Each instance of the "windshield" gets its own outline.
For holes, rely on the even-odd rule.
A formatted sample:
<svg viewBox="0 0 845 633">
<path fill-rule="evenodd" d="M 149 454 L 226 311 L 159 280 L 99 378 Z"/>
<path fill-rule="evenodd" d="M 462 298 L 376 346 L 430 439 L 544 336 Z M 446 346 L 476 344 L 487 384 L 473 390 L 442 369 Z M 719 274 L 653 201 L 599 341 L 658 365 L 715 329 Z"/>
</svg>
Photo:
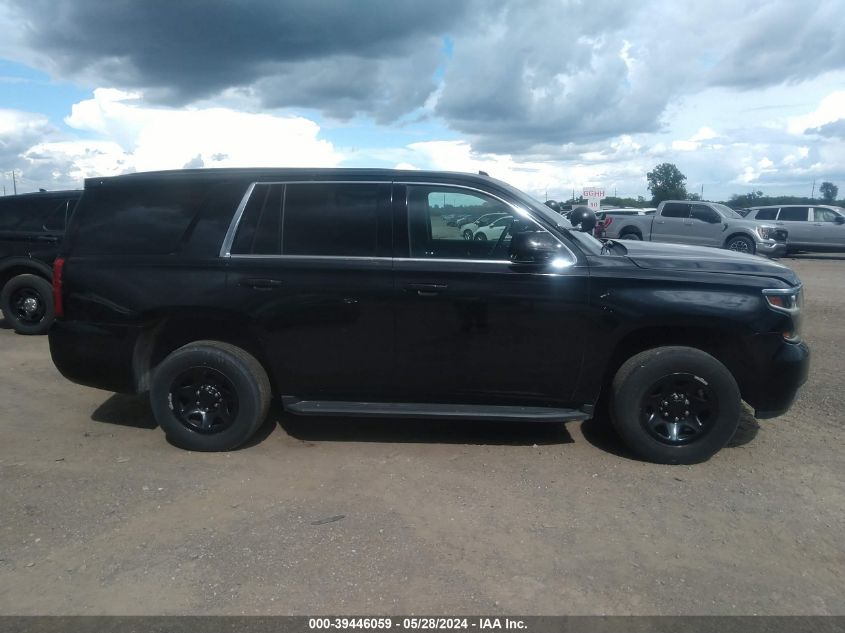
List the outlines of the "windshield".
<svg viewBox="0 0 845 633">
<path fill-rule="evenodd" d="M 744 217 L 732 209 L 726 206 L 718 203 L 711 203 L 711 206 L 717 210 L 723 217 L 740 219 Z"/>
</svg>

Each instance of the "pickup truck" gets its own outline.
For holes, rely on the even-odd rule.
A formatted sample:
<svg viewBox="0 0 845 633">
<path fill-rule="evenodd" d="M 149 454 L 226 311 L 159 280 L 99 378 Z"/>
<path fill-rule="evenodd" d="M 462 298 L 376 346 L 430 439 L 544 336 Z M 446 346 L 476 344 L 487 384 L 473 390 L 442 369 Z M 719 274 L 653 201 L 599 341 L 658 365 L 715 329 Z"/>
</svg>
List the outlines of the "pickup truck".
<svg viewBox="0 0 845 633">
<path fill-rule="evenodd" d="M 607 238 L 667 242 L 721 248 L 749 254 L 759 254 L 777 258 L 787 252 L 787 231 L 777 227 L 773 224 L 746 219 L 725 205 L 711 202 L 669 200 L 661 202 L 653 215 L 619 217 L 605 227 L 603 236 Z"/>
</svg>

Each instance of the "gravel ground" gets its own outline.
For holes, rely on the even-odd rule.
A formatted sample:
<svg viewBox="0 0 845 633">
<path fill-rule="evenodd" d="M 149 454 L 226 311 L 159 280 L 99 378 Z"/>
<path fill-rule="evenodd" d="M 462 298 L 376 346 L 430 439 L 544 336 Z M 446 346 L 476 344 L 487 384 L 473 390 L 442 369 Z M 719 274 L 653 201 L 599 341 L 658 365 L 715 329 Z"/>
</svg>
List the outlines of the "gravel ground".
<svg viewBox="0 0 845 633">
<path fill-rule="evenodd" d="M 602 420 L 567 425 L 295 419 L 276 414 L 251 446 L 225 454 L 192 454 L 167 445 L 143 398 L 114 395 L 68 383 L 53 369 L 45 337 L 24 337 L 0 328 L 0 614 L 445 614 L 470 613 L 575 614 L 845 614 L 845 461 L 843 457 L 845 257 L 786 259 L 801 274 L 807 289 L 805 332 L 814 354 L 810 379 L 789 415 L 758 424 L 748 412 L 732 445 L 707 463 L 691 467 L 654 466 L 632 460 Z"/>
</svg>

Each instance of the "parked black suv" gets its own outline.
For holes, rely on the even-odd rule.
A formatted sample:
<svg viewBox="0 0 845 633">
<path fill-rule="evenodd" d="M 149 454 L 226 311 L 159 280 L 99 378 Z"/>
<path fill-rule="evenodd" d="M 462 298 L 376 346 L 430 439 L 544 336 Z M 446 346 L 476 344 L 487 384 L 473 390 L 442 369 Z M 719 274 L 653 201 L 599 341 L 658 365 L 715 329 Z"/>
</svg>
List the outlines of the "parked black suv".
<svg viewBox="0 0 845 633">
<path fill-rule="evenodd" d="M 67 220 L 81 195 L 82 191 L 55 191 L 0 197 L 0 307 L 6 320 L 19 334 L 42 334 L 48 330 L 53 320 L 53 301 L 51 285 L 52 265 L 58 251 Z"/>
<path fill-rule="evenodd" d="M 87 181 L 54 274 L 58 319 L 49 336 L 54 363 L 70 380 L 113 391 L 149 392 L 154 415 L 172 443 L 194 450 L 228 450 L 246 441 L 265 419 L 272 396 L 280 398 L 287 412 L 304 415 L 473 418 L 563 421 L 589 419 L 601 395 L 608 397 L 616 429 L 637 455 L 660 463 L 690 463 L 706 459 L 726 444 L 737 428 L 742 398 L 763 418 L 785 413 L 807 375 L 809 351 L 800 340 L 801 283 L 789 268 L 758 257 L 704 248 L 651 243 L 602 243 L 516 189 L 484 175 L 380 170 L 207 170 L 145 173 Z M 509 214 L 512 223 L 484 240 L 466 240 L 448 219 L 463 211 Z"/>
</svg>

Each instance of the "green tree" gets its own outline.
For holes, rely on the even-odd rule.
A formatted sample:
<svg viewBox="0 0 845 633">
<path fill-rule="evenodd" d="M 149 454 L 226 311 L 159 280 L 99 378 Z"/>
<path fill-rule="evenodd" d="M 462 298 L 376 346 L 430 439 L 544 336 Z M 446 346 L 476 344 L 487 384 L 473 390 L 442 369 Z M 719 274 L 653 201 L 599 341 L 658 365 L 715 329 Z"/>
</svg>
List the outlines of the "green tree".
<svg viewBox="0 0 845 633">
<path fill-rule="evenodd" d="M 820 184 L 819 190 L 824 200 L 825 201 L 830 203 L 835 201 L 837 197 L 838 193 L 838 187 L 832 183 L 826 181 Z"/>
<path fill-rule="evenodd" d="M 663 163 L 656 166 L 653 171 L 647 172 L 648 187 L 652 194 L 653 198 L 653 204 L 658 204 L 665 200 L 672 199 L 685 200 L 687 197 L 687 192 L 684 184 L 687 179 L 674 164 L 668 163 Z"/>
</svg>

